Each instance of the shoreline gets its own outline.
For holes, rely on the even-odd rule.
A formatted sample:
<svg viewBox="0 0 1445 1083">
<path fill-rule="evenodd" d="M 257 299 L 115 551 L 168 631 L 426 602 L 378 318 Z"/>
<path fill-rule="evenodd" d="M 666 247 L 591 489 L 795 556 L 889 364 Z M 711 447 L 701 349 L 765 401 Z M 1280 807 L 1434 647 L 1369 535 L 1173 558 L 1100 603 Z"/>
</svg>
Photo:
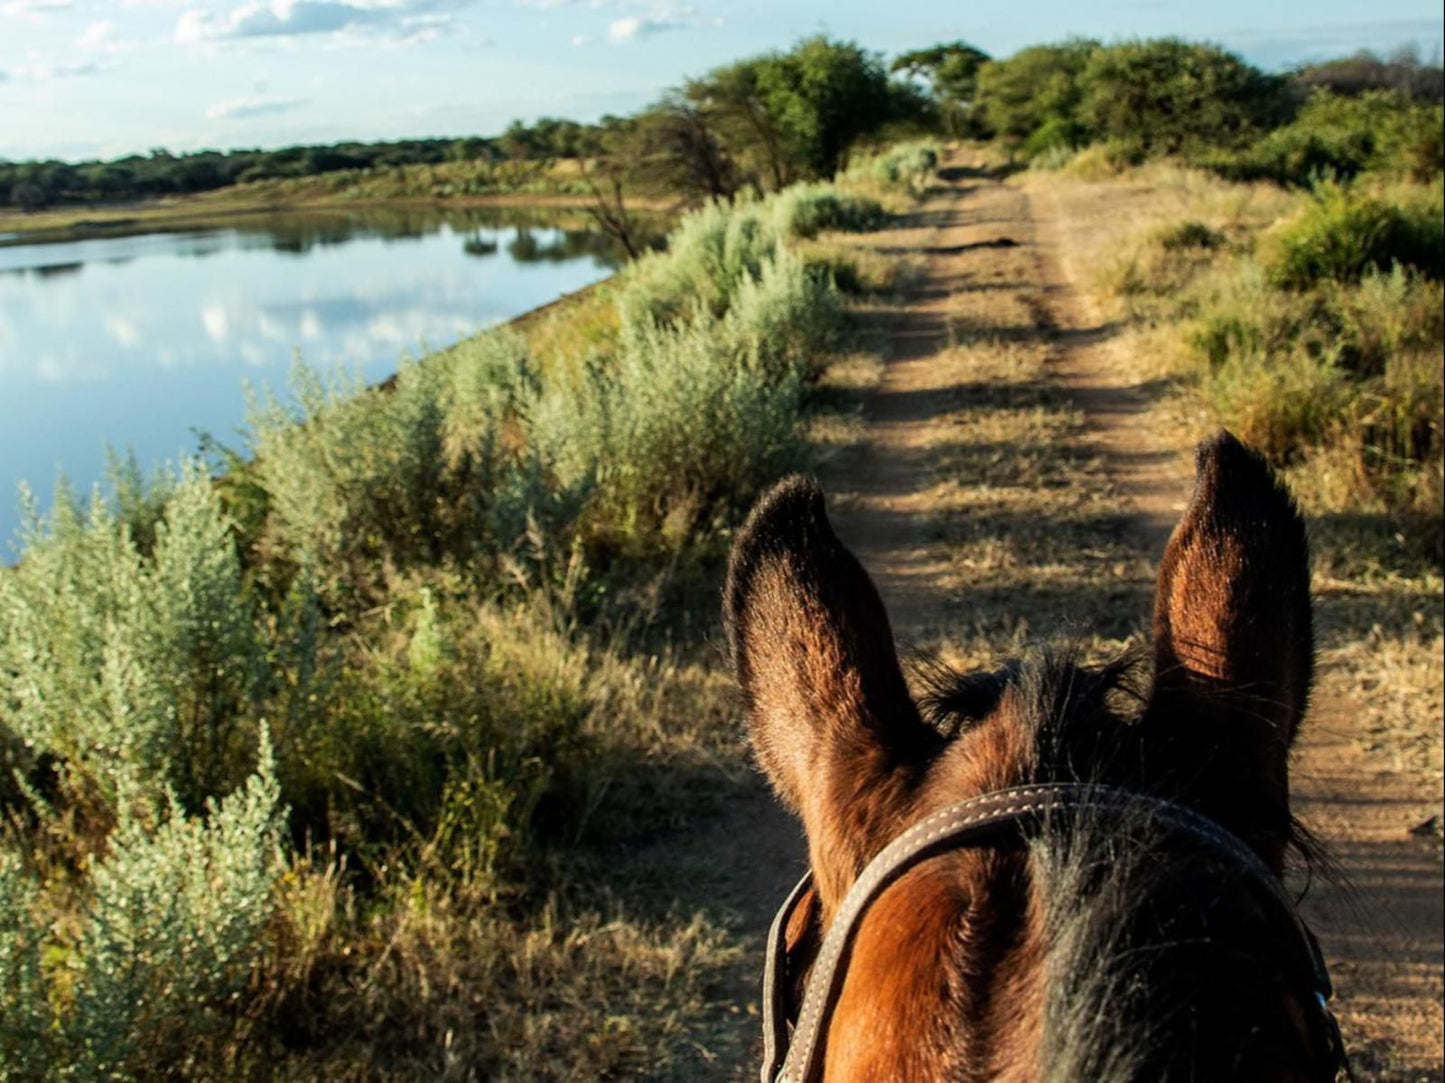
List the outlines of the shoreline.
<svg viewBox="0 0 1445 1083">
<path fill-rule="evenodd" d="M 593 202 L 583 196 L 522 193 L 440 197 L 426 196 L 377 199 L 312 198 L 292 199 L 246 199 L 238 197 L 202 196 L 83 208 L 55 209 L 27 214 L 0 214 L 0 248 L 197 229 L 222 224 L 230 220 L 303 213 L 358 211 L 393 209 L 465 210 L 473 208 L 560 209 L 587 213 Z M 679 202 L 652 197 L 628 201 L 631 209 L 648 214 L 677 213 Z"/>
</svg>

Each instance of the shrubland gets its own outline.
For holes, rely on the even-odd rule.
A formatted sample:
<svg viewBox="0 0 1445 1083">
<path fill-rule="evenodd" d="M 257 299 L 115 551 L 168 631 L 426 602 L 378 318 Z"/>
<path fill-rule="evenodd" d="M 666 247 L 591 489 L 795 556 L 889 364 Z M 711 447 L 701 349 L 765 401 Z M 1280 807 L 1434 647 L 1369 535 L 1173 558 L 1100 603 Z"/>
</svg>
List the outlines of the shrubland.
<svg viewBox="0 0 1445 1083">
<path fill-rule="evenodd" d="M 1267 183 L 1229 184 L 1191 167 L 1157 164 L 1100 181 L 1074 180 L 1067 165 L 1055 184 L 1118 192 L 1116 202 L 1136 216 L 1106 242 L 1126 254 L 1100 263 L 1095 274 L 1104 298 L 1141 336 L 1136 349 L 1156 358 L 1156 370 L 1199 399 L 1216 422 L 1228 426 L 1289 473 L 1311 507 L 1333 515 L 1381 515 L 1403 542 L 1437 565 L 1440 559 L 1442 487 L 1442 316 L 1445 248 L 1440 180 L 1422 184 L 1379 176 L 1317 183 L 1312 191 L 1280 190 Z"/>
<path fill-rule="evenodd" d="M 708 205 L 680 222 L 668 250 L 645 256 L 577 302 L 411 362 L 381 388 L 296 365 L 290 397 L 253 396 L 247 447 L 146 479 L 131 461 L 116 463 L 112 496 L 83 500 L 62 488 L 48 514 L 30 500 L 21 559 L 0 578 L 0 1078 L 381 1078 L 466 1075 L 564 1078 L 674 1071 L 735 949 L 706 915 L 624 902 L 605 876 L 581 874 L 599 848 L 644 840 L 738 784 L 742 750 L 705 636 L 728 532 L 763 485 L 808 461 L 811 388 L 849 341 L 850 317 L 831 262 L 806 255 L 830 231 L 873 228 L 887 217 L 876 201 L 823 183 L 760 199 Z M 915 147 L 888 183 L 906 192 L 934 159 Z"/>
</svg>

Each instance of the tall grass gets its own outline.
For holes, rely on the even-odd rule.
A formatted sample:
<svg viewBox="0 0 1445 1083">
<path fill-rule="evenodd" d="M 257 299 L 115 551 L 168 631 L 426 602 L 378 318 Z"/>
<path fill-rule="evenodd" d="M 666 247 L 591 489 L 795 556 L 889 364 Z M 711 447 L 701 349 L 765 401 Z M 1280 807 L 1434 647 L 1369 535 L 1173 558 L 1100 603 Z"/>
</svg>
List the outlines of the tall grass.
<svg viewBox="0 0 1445 1083">
<path fill-rule="evenodd" d="M 1272 223 L 1188 219 L 1139 235 L 1131 256 L 1110 268 L 1102 280 L 1138 318 L 1175 330 L 1184 375 L 1195 383 L 1213 414 L 1284 467 L 1328 461 L 1337 491 L 1333 504 L 1377 509 L 1409 518 L 1431 548 L 1439 549 L 1444 402 L 1440 358 L 1445 336 L 1441 266 L 1445 254 L 1440 187 L 1362 182 L 1319 184 Z"/>
</svg>

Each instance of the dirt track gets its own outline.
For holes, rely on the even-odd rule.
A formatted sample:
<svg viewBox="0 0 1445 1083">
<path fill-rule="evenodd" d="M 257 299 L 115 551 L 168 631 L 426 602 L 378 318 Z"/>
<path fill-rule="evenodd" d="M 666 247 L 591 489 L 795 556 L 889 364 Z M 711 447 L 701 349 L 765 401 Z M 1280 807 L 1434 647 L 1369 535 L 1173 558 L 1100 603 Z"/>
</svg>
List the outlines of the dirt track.
<svg viewBox="0 0 1445 1083">
<path fill-rule="evenodd" d="M 1187 444 L 1149 421 L 1150 398 L 1111 328 L 1097 318 L 1070 263 L 1069 224 L 1050 195 L 954 165 L 917 212 L 895 229 L 862 242 L 918 261 L 919 275 L 901 298 L 866 315 L 888 361 L 881 382 L 866 404 L 863 439 L 824 472 L 837 528 L 877 579 L 902 644 L 965 659 L 982 650 L 1004 651 L 1010 610 L 1027 613 L 1032 634 L 1048 636 L 1061 618 L 1106 625 L 1120 642 L 1144 629 L 1153 568 L 1193 480 Z M 1317 702 L 1293 767 L 1296 812 L 1333 849 L 1353 889 L 1313 883 L 1305 905 L 1335 973 L 1342 1026 L 1362 1080 L 1441 1080 L 1442 876 L 1438 842 L 1410 836 L 1409 827 L 1436 811 L 1438 783 L 1380 770 L 1349 735 L 1350 704 Z M 740 916 L 748 952 L 739 973 L 761 974 L 760 945 L 772 910 L 801 869 L 803 851 L 797 827 L 758 794 L 697 842 L 733 869 L 725 890 Z M 752 1079 L 757 1051 L 713 1046 L 711 1078 Z M 1018 476 L 1012 488 L 1045 493 L 1036 504 L 1020 503 L 1004 482 L 986 480 L 989 462 L 1014 472 L 1034 454 L 1043 480 Z M 1030 577 L 1010 589 L 1005 572 L 1027 575 L 1027 562 L 1062 563 L 1057 589 Z M 991 382 L 1000 358 L 1009 366 L 1036 364 L 1035 374 L 1002 393 Z M 1017 417 L 1035 429 L 994 432 L 989 410 Z M 1072 614 L 1065 603 L 1092 591 L 1089 610 Z M 747 1012 L 756 1012 L 756 996 L 740 990 Z M 984 457 L 984 433 L 998 446 Z M 1060 557 L 1049 544 L 1074 550 Z"/>
</svg>

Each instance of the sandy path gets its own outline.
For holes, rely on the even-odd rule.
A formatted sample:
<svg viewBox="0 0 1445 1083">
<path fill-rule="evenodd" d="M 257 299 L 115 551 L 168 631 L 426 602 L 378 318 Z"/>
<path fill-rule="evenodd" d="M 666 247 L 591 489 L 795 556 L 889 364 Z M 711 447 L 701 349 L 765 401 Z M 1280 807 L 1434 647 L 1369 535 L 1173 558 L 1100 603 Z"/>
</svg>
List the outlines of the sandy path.
<svg viewBox="0 0 1445 1083">
<path fill-rule="evenodd" d="M 1303 908 L 1325 950 L 1337 989 L 1337 1011 L 1361 1079 L 1442 1080 L 1442 974 L 1445 970 L 1445 892 L 1438 841 L 1411 836 L 1408 828 L 1440 810 L 1432 795 L 1439 785 L 1373 764 L 1350 734 L 1350 704 L 1341 700 L 1315 701 L 1292 762 L 1292 794 L 1296 814 L 1329 848 L 1344 875 L 1343 884 L 1317 880 L 1309 888 Z M 1134 512 L 1136 538 L 1156 560 L 1183 505 L 1191 474 L 1186 447 L 1170 446 L 1159 428 L 1148 423 L 1148 392 L 1131 372 L 1130 360 L 1075 284 L 1080 269 L 1072 266 L 1060 204 L 1045 191 L 1031 198 L 1041 275 L 1050 293 L 1052 313 L 1060 331 L 1056 371 L 1090 419 L 1088 440 L 1099 449 L 1118 488 Z"/>
<path fill-rule="evenodd" d="M 1148 424 L 1149 389 L 1139 384 L 1111 326 L 1100 320 L 1081 288 L 1081 268 L 1071 266 L 1067 223 L 1047 191 L 1030 191 L 954 165 L 924 204 L 892 230 L 870 236 L 865 243 L 920 260 L 921 275 L 895 305 L 872 308 L 864 320 L 885 343 L 885 374 L 866 406 L 864 439 L 822 472 L 836 527 L 877 580 L 900 643 L 931 646 L 947 639 L 958 612 L 949 603 L 952 557 L 938 519 L 937 452 L 947 442 L 959 390 L 972 380 L 968 350 L 952 349 L 949 302 L 962 291 L 1007 288 L 1027 294 L 1049 345 L 1048 378 L 1065 389 L 1086 422 L 1078 441 L 1106 472 L 1124 519 L 1124 540 L 1137 556 L 1156 561 L 1188 495 L 1193 473 L 1188 451 Z M 1439 846 L 1404 829 L 1432 811 L 1415 780 L 1374 769 L 1347 734 L 1348 704 L 1318 703 L 1293 769 L 1297 811 L 1332 848 L 1353 886 L 1353 892 L 1316 883 L 1306 906 L 1335 974 L 1342 1022 L 1362 1080 L 1440 1080 L 1442 889 Z M 746 954 L 739 974 L 761 974 L 760 946 L 771 912 L 802 866 L 799 829 L 761 791 L 708 833 L 706 845 L 735 858 L 727 893 L 738 909 Z M 752 1079 L 758 1050 L 755 1042 L 716 1050 L 709 1078 Z M 738 992 L 755 1030 L 756 989 Z"/>
</svg>

